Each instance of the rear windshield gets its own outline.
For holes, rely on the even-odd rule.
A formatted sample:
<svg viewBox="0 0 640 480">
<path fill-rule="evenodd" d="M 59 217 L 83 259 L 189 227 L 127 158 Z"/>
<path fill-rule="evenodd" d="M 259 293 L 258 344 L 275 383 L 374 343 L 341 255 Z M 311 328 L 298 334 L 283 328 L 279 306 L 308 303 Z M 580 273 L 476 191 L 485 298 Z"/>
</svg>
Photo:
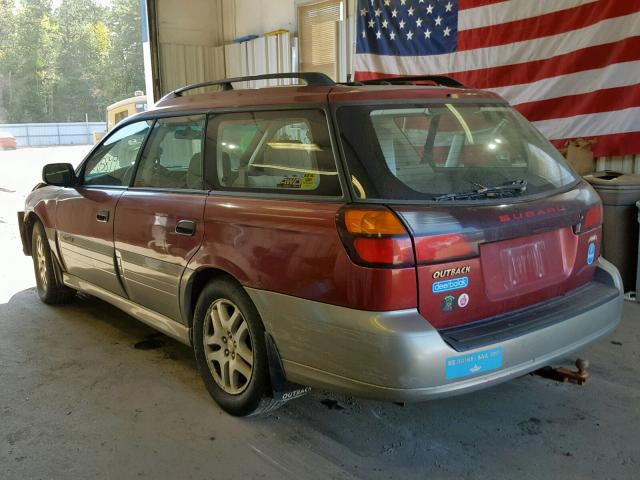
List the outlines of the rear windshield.
<svg viewBox="0 0 640 480">
<path fill-rule="evenodd" d="M 465 196 L 466 193 L 489 191 L 496 188 L 507 196 L 525 196 L 551 192 L 574 183 L 577 179 L 557 150 L 516 111 L 505 105 L 442 104 L 428 105 L 404 105 L 399 106 L 387 105 L 345 106 L 338 109 L 337 114 L 341 140 L 350 170 L 352 187 L 356 197 L 364 199 L 453 201 L 474 199 L 491 200 L 491 196 Z"/>
</svg>

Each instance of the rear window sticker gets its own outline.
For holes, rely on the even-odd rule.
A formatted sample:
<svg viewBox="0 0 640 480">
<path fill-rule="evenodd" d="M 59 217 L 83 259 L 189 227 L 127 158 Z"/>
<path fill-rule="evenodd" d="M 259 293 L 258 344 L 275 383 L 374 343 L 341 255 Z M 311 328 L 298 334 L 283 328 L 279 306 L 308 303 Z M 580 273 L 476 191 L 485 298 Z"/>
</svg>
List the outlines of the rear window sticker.
<svg viewBox="0 0 640 480">
<path fill-rule="evenodd" d="M 306 173 L 301 176 L 295 175 L 287 176 L 283 176 L 276 186 L 279 188 L 295 189 L 306 190 L 313 190 L 317 188 L 319 181 L 318 175 L 313 173 Z"/>
<path fill-rule="evenodd" d="M 302 179 L 301 188 L 301 189 L 306 190 L 312 190 L 316 188 L 317 188 L 317 183 L 318 175 L 313 173 L 305 173 Z"/>
<path fill-rule="evenodd" d="M 277 185 L 277 187 L 281 188 L 285 188 L 300 189 L 302 184 L 302 178 L 294 176 L 290 176 L 292 177 L 283 177 Z"/>
</svg>

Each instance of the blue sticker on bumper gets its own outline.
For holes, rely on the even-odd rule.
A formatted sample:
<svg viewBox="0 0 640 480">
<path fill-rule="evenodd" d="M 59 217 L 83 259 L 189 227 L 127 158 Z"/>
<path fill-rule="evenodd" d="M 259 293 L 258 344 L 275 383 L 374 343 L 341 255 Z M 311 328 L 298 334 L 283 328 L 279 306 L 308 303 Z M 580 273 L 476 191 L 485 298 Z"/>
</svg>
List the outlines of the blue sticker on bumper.
<svg viewBox="0 0 640 480">
<path fill-rule="evenodd" d="M 468 277 L 464 276 L 465 277 L 460 277 L 437 282 L 432 284 L 432 293 L 440 293 L 459 289 L 466 288 L 469 283 Z"/>
<path fill-rule="evenodd" d="M 445 376 L 447 380 L 455 379 L 478 374 L 501 368 L 502 364 L 502 350 L 500 347 L 465 355 L 446 358 Z"/>
</svg>

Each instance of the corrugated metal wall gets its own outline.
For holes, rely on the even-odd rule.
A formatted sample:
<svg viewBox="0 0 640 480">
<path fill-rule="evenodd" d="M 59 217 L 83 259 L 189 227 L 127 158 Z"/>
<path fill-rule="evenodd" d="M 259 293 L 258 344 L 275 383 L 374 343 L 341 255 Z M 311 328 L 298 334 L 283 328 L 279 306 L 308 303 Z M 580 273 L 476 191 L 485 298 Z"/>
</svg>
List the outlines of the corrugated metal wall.
<svg viewBox="0 0 640 480">
<path fill-rule="evenodd" d="M 164 43 L 160 48 L 160 67 L 165 91 L 170 91 L 185 85 L 225 77 L 225 62 L 224 47 L 218 47 L 194 45 L 185 45 Z"/>
<path fill-rule="evenodd" d="M 640 174 L 640 154 L 636 155 L 619 156 L 605 157 L 600 157 L 596 159 L 596 170 L 599 171 L 610 170 L 628 173 L 633 173 Z"/>
<path fill-rule="evenodd" d="M 0 131 L 4 131 L 10 133 L 16 137 L 18 147 L 33 146 L 65 145 L 88 144 L 93 144 L 93 133 L 106 131 L 106 122 L 73 122 L 71 123 L 43 123 L 21 124 L 0 124 Z"/>
<path fill-rule="evenodd" d="M 293 58 L 296 53 L 296 39 L 292 39 L 288 32 L 276 35 L 263 36 L 247 42 L 233 43 L 218 47 L 195 45 L 186 45 L 165 43 L 160 46 L 160 67 L 165 91 L 170 91 L 185 85 L 210 80 L 268 73 L 289 72 L 298 70 Z M 285 81 L 272 81 L 248 82 L 248 84 L 239 84 L 237 88 L 253 88 L 288 83 Z"/>
<path fill-rule="evenodd" d="M 226 71 L 227 78 L 271 73 L 297 72 L 297 66 L 292 60 L 296 50 L 295 38 L 292 47 L 292 39 L 289 33 L 282 33 L 277 35 L 262 36 L 247 42 L 229 44 L 224 46 Z M 292 83 L 288 80 L 271 80 L 265 81 L 244 82 L 238 85 L 238 88 L 258 88 L 273 85 L 282 85 Z"/>
</svg>

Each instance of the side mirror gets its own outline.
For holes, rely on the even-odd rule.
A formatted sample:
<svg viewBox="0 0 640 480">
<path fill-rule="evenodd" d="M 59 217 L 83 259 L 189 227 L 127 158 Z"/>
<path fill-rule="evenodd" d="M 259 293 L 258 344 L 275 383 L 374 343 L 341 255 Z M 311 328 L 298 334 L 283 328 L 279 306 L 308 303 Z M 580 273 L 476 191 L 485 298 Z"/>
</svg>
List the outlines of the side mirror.
<svg viewBox="0 0 640 480">
<path fill-rule="evenodd" d="M 72 187 L 76 185 L 76 177 L 74 169 L 72 165 L 68 163 L 55 163 L 53 164 L 48 164 L 43 167 L 42 178 L 45 183 L 49 185 L 65 187 Z"/>
</svg>

